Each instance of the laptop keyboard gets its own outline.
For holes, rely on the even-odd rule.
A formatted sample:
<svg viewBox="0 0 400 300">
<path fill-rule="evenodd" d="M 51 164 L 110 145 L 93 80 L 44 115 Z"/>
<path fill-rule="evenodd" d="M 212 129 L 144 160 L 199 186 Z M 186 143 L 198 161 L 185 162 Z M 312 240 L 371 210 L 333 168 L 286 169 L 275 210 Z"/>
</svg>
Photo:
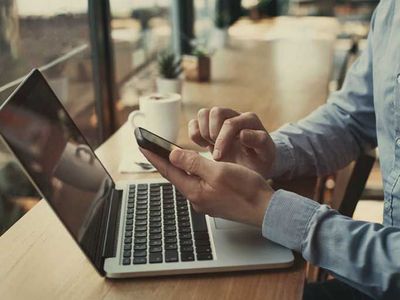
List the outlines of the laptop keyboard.
<svg viewBox="0 0 400 300">
<path fill-rule="evenodd" d="M 206 215 L 195 212 L 184 196 L 171 184 L 166 183 L 160 184 L 146 184 L 130 185 L 127 206 L 127 210 L 125 221 L 123 243 L 123 256 L 122 265 L 171 262 L 182 262 L 193 261 L 212 260 L 213 258 L 205 216 Z"/>
</svg>

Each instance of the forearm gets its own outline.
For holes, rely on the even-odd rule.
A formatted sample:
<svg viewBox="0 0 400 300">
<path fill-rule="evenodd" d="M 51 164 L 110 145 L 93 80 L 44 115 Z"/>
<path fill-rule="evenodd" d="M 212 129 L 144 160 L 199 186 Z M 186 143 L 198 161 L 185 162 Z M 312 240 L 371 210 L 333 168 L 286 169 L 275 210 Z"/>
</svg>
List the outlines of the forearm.
<svg viewBox="0 0 400 300">
<path fill-rule="evenodd" d="M 280 190 L 275 193 L 267 209 L 263 225 L 263 235 L 269 239 L 301 253 L 305 259 L 334 273 L 340 278 L 365 293 L 375 297 L 381 297 L 389 288 L 391 280 L 400 272 L 400 229 L 393 227 L 384 227 L 378 224 L 356 221 L 341 215 L 326 206 L 292 193 Z"/>
</svg>

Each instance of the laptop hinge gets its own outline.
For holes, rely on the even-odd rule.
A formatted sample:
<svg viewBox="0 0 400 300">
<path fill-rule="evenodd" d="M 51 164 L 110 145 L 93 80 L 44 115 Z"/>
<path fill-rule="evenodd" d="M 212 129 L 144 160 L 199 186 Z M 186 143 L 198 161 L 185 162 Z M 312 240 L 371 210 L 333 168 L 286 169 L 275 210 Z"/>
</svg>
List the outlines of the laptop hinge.
<svg viewBox="0 0 400 300">
<path fill-rule="evenodd" d="M 102 248 L 102 258 L 104 259 L 110 257 L 114 257 L 116 254 L 117 245 L 118 237 L 118 229 L 123 191 L 119 190 L 113 189 L 111 195 L 109 203 L 107 210 L 105 229 L 104 243 Z"/>
</svg>

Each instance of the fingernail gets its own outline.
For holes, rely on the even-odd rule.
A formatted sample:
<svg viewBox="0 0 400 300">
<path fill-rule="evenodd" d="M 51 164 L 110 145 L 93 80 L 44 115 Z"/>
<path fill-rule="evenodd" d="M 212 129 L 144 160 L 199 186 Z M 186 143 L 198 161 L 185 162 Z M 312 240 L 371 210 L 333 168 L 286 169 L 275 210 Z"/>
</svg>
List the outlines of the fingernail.
<svg viewBox="0 0 400 300">
<path fill-rule="evenodd" d="M 219 150 L 215 149 L 214 149 L 213 153 L 213 157 L 215 160 L 219 160 L 221 158 L 221 154 Z"/>
</svg>

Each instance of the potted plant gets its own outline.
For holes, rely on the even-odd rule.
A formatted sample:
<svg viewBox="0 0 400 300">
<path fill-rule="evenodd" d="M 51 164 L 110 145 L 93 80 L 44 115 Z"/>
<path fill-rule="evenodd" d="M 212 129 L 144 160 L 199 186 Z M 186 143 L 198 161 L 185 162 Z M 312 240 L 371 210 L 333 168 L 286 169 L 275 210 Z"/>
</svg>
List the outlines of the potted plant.
<svg viewBox="0 0 400 300">
<path fill-rule="evenodd" d="M 179 77 L 181 70 L 181 60 L 173 53 L 168 51 L 164 51 L 158 55 L 158 68 L 159 76 L 156 81 L 157 89 L 158 93 L 176 93 L 181 94 L 182 88 L 182 81 Z"/>
<path fill-rule="evenodd" d="M 206 82 L 210 81 L 211 65 L 211 61 L 209 52 L 203 47 L 198 46 L 194 48 L 194 49 L 191 55 L 184 55 L 183 58 L 182 65 L 186 80 L 193 81 Z"/>
</svg>

